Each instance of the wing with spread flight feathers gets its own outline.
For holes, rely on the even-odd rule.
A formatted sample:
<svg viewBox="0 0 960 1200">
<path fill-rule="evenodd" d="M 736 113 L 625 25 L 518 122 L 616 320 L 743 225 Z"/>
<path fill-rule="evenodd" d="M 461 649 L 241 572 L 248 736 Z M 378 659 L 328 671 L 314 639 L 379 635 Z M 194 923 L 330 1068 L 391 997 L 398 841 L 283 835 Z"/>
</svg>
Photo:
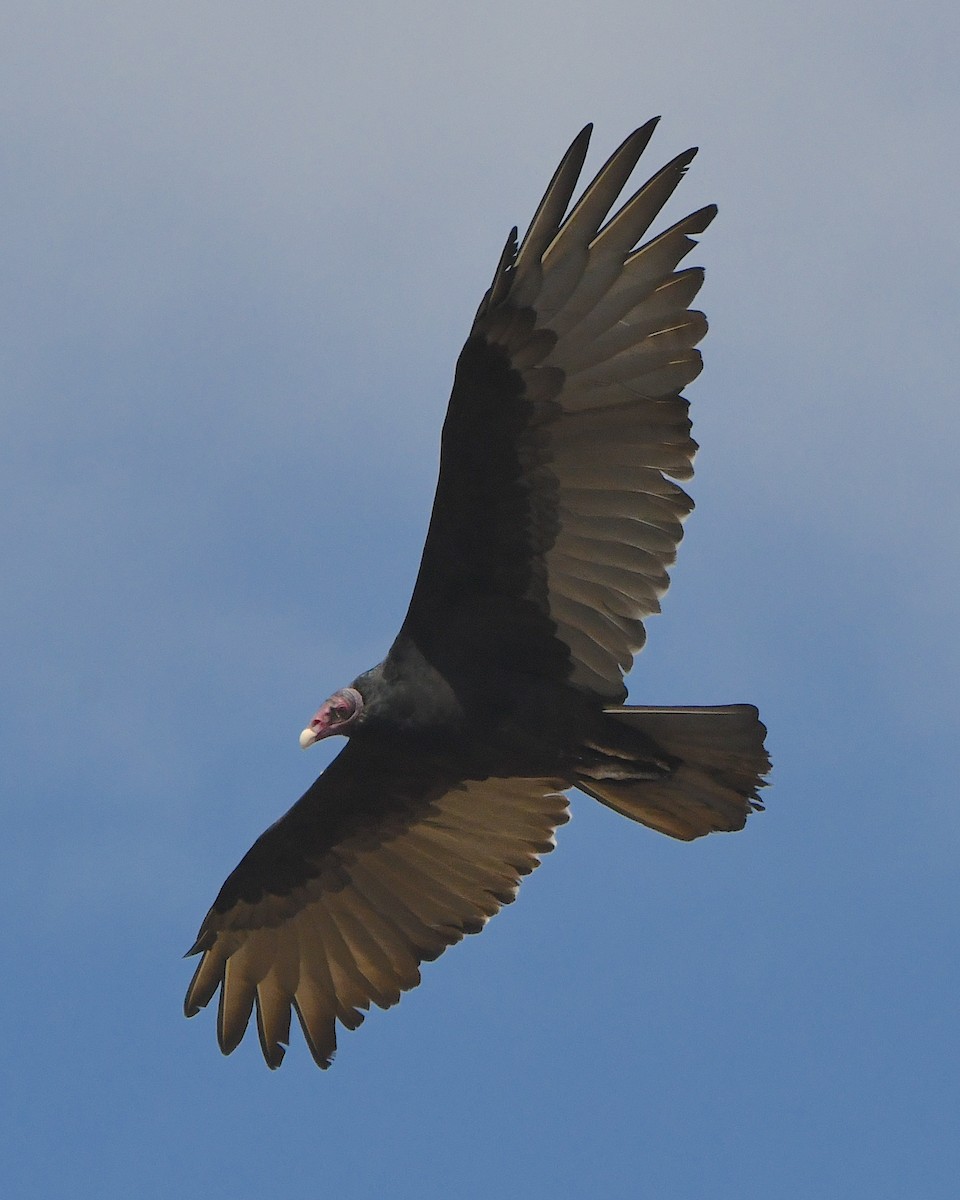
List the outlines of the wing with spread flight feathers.
<svg viewBox="0 0 960 1200">
<path fill-rule="evenodd" d="M 682 390 L 702 369 L 697 344 L 708 328 L 703 314 L 688 308 L 703 281 L 702 269 L 676 269 L 715 214 L 714 206 L 704 207 L 638 247 L 696 153 L 688 149 L 657 172 L 608 218 L 653 131 L 654 120 L 627 137 L 565 217 L 586 154 L 590 126 L 574 141 L 561 163 L 518 250 L 512 233 L 460 358 L 443 432 L 440 477 L 419 575 L 403 630 L 433 662 L 453 674 L 457 662 L 520 666 L 531 673 L 562 679 L 608 703 L 621 703 L 626 694 L 622 678 L 646 638 L 642 619 L 657 612 L 692 501 L 673 480 L 690 478 L 695 448 Z"/>
<path fill-rule="evenodd" d="M 273 1069 L 281 1064 L 290 1035 L 291 1013 L 295 1010 L 313 1057 L 320 1067 L 329 1067 L 336 1047 L 336 1021 L 354 1030 L 372 1002 L 385 1009 L 398 1002 L 401 992 L 419 984 L 419 963 L 433 959 L 466 934 L 480 931 L 488 919 L 514 898 L 520 881 L 554 845 L 554 830 L 568 819 L 562 781 L 518 779 L 458 780 L 428 766 L 351 741 L 296 805 L 258 840 L 225 883 L 189 953 L 202 955 L 185 1000 L 185 1013 L 192 1017 L 220 991 L 217 1035 L 224 1054 L 237 1048 L 254 1009 L 263 1056 Z"/>
</svg>

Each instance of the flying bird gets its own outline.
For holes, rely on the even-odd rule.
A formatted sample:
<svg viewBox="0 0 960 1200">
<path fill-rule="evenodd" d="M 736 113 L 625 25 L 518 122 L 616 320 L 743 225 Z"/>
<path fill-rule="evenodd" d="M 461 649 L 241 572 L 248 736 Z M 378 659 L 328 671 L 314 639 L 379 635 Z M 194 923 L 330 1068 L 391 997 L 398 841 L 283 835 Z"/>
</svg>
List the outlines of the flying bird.
<svg viewBox="0 0 960 1200">
<path fill-rule="evenodd" d="M 405 620 L 385 659 L 325 700 L 301 735 L 301 746 L 342 734 L 348 744 L 292 808 L 258 839 L 223 885 L 189 954 L 201 956 L 184 1004 L 191 1017 L 220 992 L 216 1034 L 224 1054 L 238 1047 L 254 1009 L 262 1053 L 271 1069 L 283 1061 L 294 1011 L 318 1066 L 328 1068 L 336 1050 L 336 1025 L 356 1029 L 371 1003 L 387 1009 L 420 981 L 420 965 L 484 924 L 513 898 L 568 817 L 566 792 L 574 787 L 652 830 L 683 840 L 744 827 L 770 766 L 757 709 L 749 704 L 681 708 L 625 706 L 624 676 L 645 641 L 644 618 L 657 613 L 692 501 L 675 481 L 691 478 L 695 448 L 683 390 L 702 370 L 697 344 L 708 329 L 704 314 L 689 308 L 704 279 L 701 268 L 678 268 L 717 210 L 705 206 L 648 240 L 648 231 L 697 151 L 677 155 L 611 214 L 657 123 L 653 119 L 628 137 L 570 208 L 592 129 L 580 132 L 558 167 L 521 243 L 512 229 L 459 358 L 442 434 L 439 481 L 418 576 Z"/>
</svg>

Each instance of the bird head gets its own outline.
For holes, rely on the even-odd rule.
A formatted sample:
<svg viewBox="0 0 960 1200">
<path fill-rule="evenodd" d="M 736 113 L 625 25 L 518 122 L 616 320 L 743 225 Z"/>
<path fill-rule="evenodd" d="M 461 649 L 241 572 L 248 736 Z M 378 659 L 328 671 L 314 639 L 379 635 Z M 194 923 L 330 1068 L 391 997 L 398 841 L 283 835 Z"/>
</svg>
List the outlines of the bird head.
<svg viewBox="0 0 960 1200">
<path fill-rule="evenodd" d="M 322 738 L 338 734 L 347 734 L 363 711 L 364 705 L 363 697 L 355 688 L 347 687 L 337 691 L 322 704 L 311 720 L 309 726 L 301 732 L 299 740 L 301 748 L 306 748 Z"/>
</svg>

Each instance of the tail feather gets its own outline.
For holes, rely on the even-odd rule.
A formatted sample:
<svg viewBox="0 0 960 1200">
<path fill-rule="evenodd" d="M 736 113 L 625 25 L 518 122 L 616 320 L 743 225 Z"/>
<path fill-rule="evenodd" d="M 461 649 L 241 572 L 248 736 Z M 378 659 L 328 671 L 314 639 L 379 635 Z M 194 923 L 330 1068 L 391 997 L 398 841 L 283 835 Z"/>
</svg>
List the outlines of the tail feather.
<svg viewBox="0 0 960 1200">
<path fill-rule="evenodd" d="M 690 840 L 713 831 L 730 831 L 742 829 L 750 812 L 764 808 L 758 794 L 771 765 L 763 743 L 766 732 L 756 708 L 748 704 L 717 707 L 615 707 L 604 710 L 613 720 L 643 735 L 638 748 L 638 760 L 649 759 L 650 743 L 677 764 L 662 778 L 630 781 L 582 778 L 577 785 L 602 803 L 628 817 L 677 839 Z"/>
</svg>

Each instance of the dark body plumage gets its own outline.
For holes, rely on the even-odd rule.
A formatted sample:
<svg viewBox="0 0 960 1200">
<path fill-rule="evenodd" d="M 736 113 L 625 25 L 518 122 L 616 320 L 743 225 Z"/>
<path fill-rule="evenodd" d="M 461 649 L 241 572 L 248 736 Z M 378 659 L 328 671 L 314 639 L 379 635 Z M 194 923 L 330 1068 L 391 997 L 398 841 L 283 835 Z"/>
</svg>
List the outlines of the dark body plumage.
<svg viewBox="0 0 960 1200">
<path fill-rule="evenodd" d="M 564 791 L 575 785 L 630 818 L 682 840 L 743 826 L 770 766 L 756 709 L 748 705 L 688 709 L 624 707 L 623 677 L 644 640 L 643 618 L 657 611 L 691 500 L 669 477 L 688 478 L 695 449 L 681 389 L 699 373 L 704 317 L 688 308 L 702 281 L 702 270 L 676 268 L 715 213 L 705 207 L 635 249 L 694 156 L 689 150 L 658 172 L 607 220 L 653 129 L 652 121 L 626 139 L 566 216 L 586 151 L 590 127 L 579 135 L 558 168 L 520 248 L 513 230 L 459 360 L 442 439 L 440 478 L 421 566 L 406 620 L 385 661 L 353 682 L 359 709 L 344 731 L 351 741 L 292 809 L 257 841 L 224 885 L 191 951 L 202 955 L 185 1003 L 192 1016 L 220 990 L 218 1037 L 225 1053 L 239 1044 L 255 1006 L 263 1055 L 271 1066 L 280 1065 L 295 1010 L 316 1062 L 328 1067 L 336 1047 L 335 1022 L 355 1029 L 371 1002 L 387 1008 L 419 980 L 419 965 L 482 924 L 515 895 L 520 878 L 534 868 L 567 817 Z"/>
</svg>

